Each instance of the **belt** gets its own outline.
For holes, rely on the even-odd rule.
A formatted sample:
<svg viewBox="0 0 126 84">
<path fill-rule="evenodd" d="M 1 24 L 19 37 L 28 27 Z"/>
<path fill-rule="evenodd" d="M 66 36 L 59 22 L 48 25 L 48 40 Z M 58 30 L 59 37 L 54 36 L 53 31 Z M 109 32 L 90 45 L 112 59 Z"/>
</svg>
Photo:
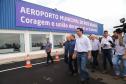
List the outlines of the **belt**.
<svg viewBox="0 0 126 84">
<path fill-rule="evenodd" d="M 84 54 L 88 52 L 86 52 L 76 52 L 79 54 Z"/>
</svg>

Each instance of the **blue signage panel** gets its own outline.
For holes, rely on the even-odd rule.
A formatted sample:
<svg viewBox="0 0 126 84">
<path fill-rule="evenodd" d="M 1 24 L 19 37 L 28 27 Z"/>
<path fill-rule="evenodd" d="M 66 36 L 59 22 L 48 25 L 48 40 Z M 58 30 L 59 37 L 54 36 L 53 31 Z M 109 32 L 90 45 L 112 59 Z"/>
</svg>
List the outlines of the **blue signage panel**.
<svg viewBox="0 0 126 84">
<path fill-rule="evenodd" d="M 38 5 L 33 4 L 26 2 L 22 1 L 18 1 L 16 4 L 16 26 L 19 27 L 26 27 L 30 28 L 31 27 L 37 29 L 45 29 L 54 30 L 67 31 L 65 32 L 70 31 L 75 31 L 75 29 L 79 27 L 83 28 L 85 33 L 88 34 L 94 34 L 101 35 L 103 32 L 103 25 L 99 23 L 86 19 L 72 15 L 58 10 L 45 7 Z"/>
</svg>

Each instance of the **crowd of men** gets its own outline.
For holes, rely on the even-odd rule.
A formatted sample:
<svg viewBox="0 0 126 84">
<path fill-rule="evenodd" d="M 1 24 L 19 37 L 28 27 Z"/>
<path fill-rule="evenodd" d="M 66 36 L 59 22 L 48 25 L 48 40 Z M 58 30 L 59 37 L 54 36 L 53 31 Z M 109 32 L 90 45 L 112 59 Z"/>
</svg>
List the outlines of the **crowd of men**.
<svg viewBox="0 0 126 84">
<path fill-rule="evenodd" d="M 97 71 L 99 66 L 101 65 L 103 66 L 103 70 L 102 73 L 105 74 L 108 72 L 107 66 L 108 62 L 110 64 L 110 68 L 114 73 L 114 79 L 117 80 L 121 78 L 123 78 L 126 82 L 126 46 L 124 42 L 123 33 L 121 30 L 117 30 L 113 32 L 113 36 L 110 36 L 108 32 L 109 31 L 104 31 L 104 32 L 103 36 L 99 38 L 95 35 L 92 35 L 94 34 L 88 36 L 84 35 L 84 32 L 82 28 L 77 28 L 76 31 L 76 36 L 72 34 L 71 34 L 66 37 L 66 41 L 63 43 L 64 47 L 64 60 L 66 64 L 68 64 L 70 74 L 73 76 L 76 76 L 78 73 L 80 76 L 80 80 L 81 84 L 89 84 L 90 79 L 90 75 L 87 66 L 88 62 L 91 62 L 91 71 L 93 72 Z M 47 55 L 47 62 L 48 64 L 50 59 L 53 64 L 53 59 L 51 55 L 51 51 L 52 45 L 49 41 L 49 39 L 48 38 L 47 43 L 45 48 Z M 98 56 L 101 56 L 102 59 L 98 59 Z M 102 61 L 102 65 L 101 63 Z"/>
<path fill-rule="evenodd" d="M 120 30 L 117 31 L 117 30 L 112 33 L 114 33 L 113 36 L 110 36 L 108 32 L 109 31 L 104 31 L 103 37 L 99 38 L 95 35 L 91 34 L 93 35 L 88 36 L 84 35 L 84 32 L 82 28 L 77 28 L 76 31 L 76 36 L 72 34 L 71 34 L 66 37 L 66 41 L 64 43 L 64 59 L 65 63 L 67 63 L 69 67 L 69 71 L 72 76 L 76 76 L 78 73 L 80 76 L 80 80 L 82 84 L 89 84 L 90 78 L 89 72 L 88 71 L 87 64 L 90 60 L 92 62 L 92 66 L 91 71 L 94 72 L 98 69 L 96 68 L 100 66 L 98 65 L 102 65 L 103 66 L 103 70 L 102 73 L 105 74 L 107 73 L 107 65 L 109 62 L 111 70 L 114 72 L 114 79 L 117 80 L 121 78 L 123 78 L 126 82 L 126 47 L 123 40 L 123 32 Z M 102 59 L 99 60 L 103 63 L 99 63 L 98 55 L 99 57 L 100 55 Z"/>
</svg>

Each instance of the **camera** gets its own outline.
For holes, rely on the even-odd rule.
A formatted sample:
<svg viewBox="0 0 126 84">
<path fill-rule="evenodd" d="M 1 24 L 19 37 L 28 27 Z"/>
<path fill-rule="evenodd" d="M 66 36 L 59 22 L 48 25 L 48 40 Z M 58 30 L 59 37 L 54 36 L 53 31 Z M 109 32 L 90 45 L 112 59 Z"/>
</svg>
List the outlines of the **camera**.
<svg viewBox="0 0 126 84">
<path fill-rule="evenodd" d="M 120 19 L 120 23 L 122 23 L 122 25 L 116 26 L 113 27 L 115 28 L 119 28 L 117 29 L 116 30 L 117 33 L 122 33 L 122 32 L 126 33 L 126 27 L 125 18 L 121 18 L 123 19 Z"/>
<path fill-rule="evenodd" d="M 116 30 L 117 33 L 122 33 L 123 31 L 124 35 L 124 42 L 126 46 L 126 27 L 125 18 L 121 18 L 123 19 L 120 19 L 120 23 L 122 23 L 122 25 L 116 26 L 113 28 L 119 28 L 117 29 Z"/>
<path fill-rule="evenodd" d="M 111 45 L 111 47 L 115 47 L 115 45 L 112 41 L 108 41 Z"/>
<path fill-rule="evenodd" d="M 103 47 L 107 47 L 109 45 L 105 44 L 104 43 Z"/>
</svg>

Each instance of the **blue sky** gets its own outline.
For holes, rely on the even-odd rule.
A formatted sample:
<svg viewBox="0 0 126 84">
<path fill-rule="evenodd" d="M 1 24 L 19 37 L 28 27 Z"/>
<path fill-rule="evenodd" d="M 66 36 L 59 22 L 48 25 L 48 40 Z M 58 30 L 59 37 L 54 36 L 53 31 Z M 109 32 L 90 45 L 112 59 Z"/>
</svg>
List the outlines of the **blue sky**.
<svg viewBox="0 0 126 84">
<path fill-rule="evenodd" d="M 112 27 L 116 25 L 120 25 L 119 20 L 119 19 L 125 17 L 126 19 L 126 0 L 23 0 L 25 1 L 37 4 L 51 8 L 57 8 L 59 10 L 78 16 L 88 19 L 104 24 L 104 28 L 110 31 L 111 33 L 113 30 L 113 28 Z"/>
</svg>

